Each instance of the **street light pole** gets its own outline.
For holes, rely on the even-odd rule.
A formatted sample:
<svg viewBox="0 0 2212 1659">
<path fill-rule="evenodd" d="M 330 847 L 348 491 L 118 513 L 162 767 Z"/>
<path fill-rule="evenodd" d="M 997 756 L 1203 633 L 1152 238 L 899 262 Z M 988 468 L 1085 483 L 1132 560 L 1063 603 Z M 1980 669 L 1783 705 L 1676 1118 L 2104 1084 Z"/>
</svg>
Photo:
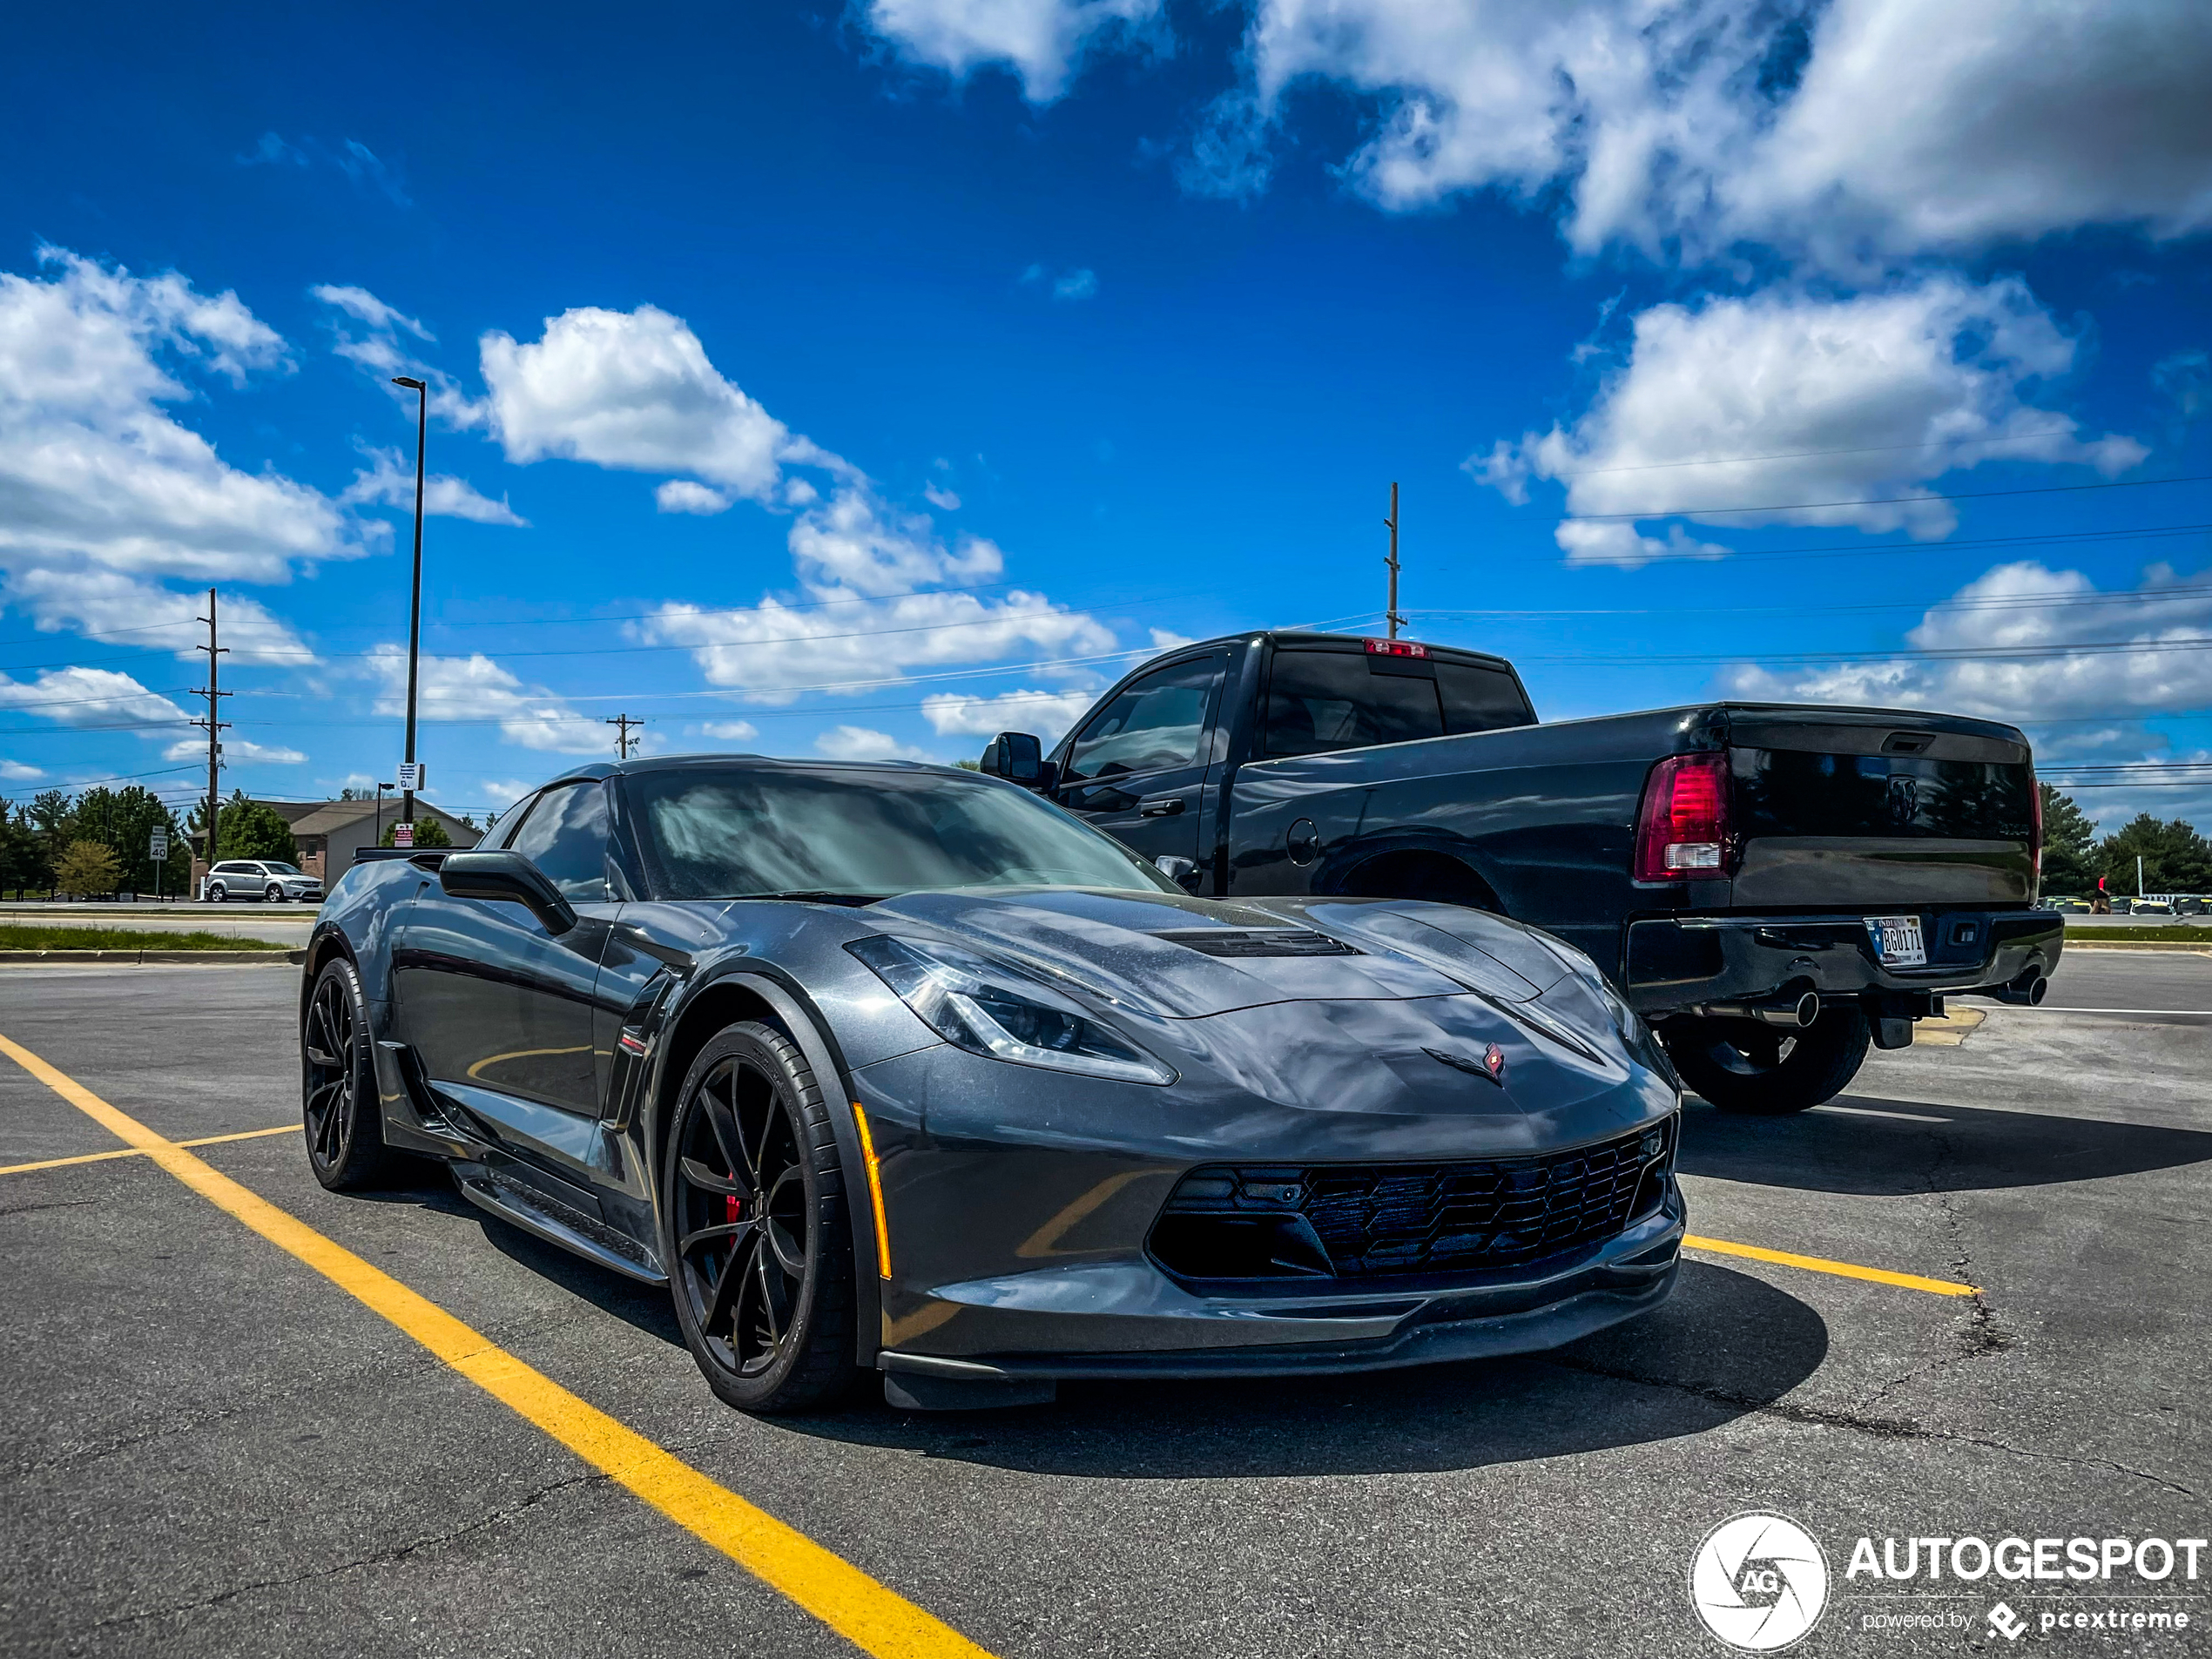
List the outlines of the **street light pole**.
<svg viewBox="0 0 2212 1659">
<path fill-rule="evenodd" d="M 407 696 L 404 759 L 409 767 L 402 796 L 402 822 L 411 826 L 415 819 L 414 765 L 416 757 L 417 695 L 427 421 L 427 387 L 423 380 L 394 376 L 393 384 L 418 391 L 418 440 Z"/>
</svg>

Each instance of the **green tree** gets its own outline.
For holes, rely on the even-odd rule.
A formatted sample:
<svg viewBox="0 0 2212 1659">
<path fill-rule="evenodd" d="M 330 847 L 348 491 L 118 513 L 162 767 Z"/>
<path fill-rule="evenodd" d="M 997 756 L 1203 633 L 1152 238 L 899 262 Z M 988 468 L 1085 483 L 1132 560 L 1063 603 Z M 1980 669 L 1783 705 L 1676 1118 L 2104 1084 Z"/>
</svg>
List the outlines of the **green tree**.
<svg viewBox="0 0 2212 1659">
<path fill-rule="evenodd" d="M 0 803 L 0 892 L 13 891 L 19 899 L 29 888 L 50 888 L 51 867 L 40 840 L 32 825 L 27 809 L 9 810 Z"/>
<path fill-rule="evenodd" d="M 2096 836 L 2094 824 L 2072 799 L 2050 784 L 2040 784 L 2044 824 L 2042 892 L 2054 895 L 2084 894 L 2093 888 L 2101 868 L 2096 860 Z"/>
<path fill-rule="evenodd" d="M 82 839 L 71 844 L 54 864 L 54 881 L 62 891 L 73 894 L 105 896 L 118 891 L 120 866 L 112 850 L 101 842 Z"/>
<path fill-rule="evenodd" d="M 297 844 L 284 817 L 269 806 L 249 800 L 239 789 L 224 803 L 217 821 L 220 858 L 280 860 L 297 864 Z"/>
<path fill-rule="evenodd" d="M 2212 845 L 2187 821 L 2180 819 L 2161 822 L 2145 812 L 2102 842 L 2097 850 L 2101 869 L 2114 894 L 2131 894 L 2136 892 L 2138 855 L 2142 860 L 2142 891 L 2155 893 L 2212 893 Z"/>
<path fill-rule="evenodd" d="M 436 816 L 424 815 L 415 822 L 413 846 L 416 848 L 452 847 L 453 842 L 442 823 Z M 385 826 L 380 846 L 386 847 L 395 847 L 397 823 L 395 819 Z"/>
<path fill-rule="evenodd" d="M 165 804 L 143 786 L 132 784 L 117 792 L 99 786 L 86 791 L 76 800 L 75 826 L 78 837 L 105 844 L 116 855 L 124 888 L 135 892 L 146 892 L 153 889 L 155 873 L 150 853 L 151 839 L 157 829 L 170 830 L 175 840 L 173 816 Z M 180 891 L 187 874 L 172 882 L 165 871 L 164 888 L 172 892 Z"/>
<path fill-rule="evenodd" d="M 55 789 L 38 792 L 24 812 L 39 844 L 41 853 L 50 870 L 77 838 L 75 831 L 76 816 L 73 799 L 64 791 Z"/>
</svg>

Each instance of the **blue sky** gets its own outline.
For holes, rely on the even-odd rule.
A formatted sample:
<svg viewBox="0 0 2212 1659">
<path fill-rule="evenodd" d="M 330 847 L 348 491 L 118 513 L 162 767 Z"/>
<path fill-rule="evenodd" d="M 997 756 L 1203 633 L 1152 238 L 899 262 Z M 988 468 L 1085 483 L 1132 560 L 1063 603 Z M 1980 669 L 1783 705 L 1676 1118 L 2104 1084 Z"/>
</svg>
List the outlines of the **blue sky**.
<svg viewBox="0 0 2212 1659">
<path fill-rule="evenodd" d="M 195 617 L 212 583 L 229 619 L 227 788 L 307 799 L 394 775 L 415 419 L 388 374 L 431 378 L 423 738 L 434 799 L 488 809 L 581 753 L 611 752 L 611 714 L 644 715 L 651 748 L 961 757 L 1006 725 L 1055 733 L 1124 664 L 1166 641 L 1257 625 L 1377 626 L 1387 485 L 1400 482 L 1412 631 L 1513 655 L 1548 718 L 1730 695 L 1940 706 L 2019 721 L 2097 816 L 2212 814 L 2187 772 L 2081 771 L 2212 757 L 2212 14 L 2176 0 L 2045 5 L 1379 0 L 860 0 L 778 9 L 388 8 L 354 22 L 300 8 L 59 10 L 18 20 L 0 82 L 0 792 L 137 776 L 180 801 L 194 793 Z"/>
</svg>

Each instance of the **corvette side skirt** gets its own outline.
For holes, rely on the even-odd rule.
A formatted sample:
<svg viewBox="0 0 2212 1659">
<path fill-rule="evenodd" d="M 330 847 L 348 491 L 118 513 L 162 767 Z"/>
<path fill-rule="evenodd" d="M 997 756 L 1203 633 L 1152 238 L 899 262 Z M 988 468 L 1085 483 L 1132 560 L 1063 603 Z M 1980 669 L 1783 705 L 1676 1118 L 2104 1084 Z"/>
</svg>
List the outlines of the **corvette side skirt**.
<svg viewBox="0 0 2212 1659">
<path fill-rule="evenodd" d="M 631 1279 L 654 1285 L 666 1285 L 666 1276 L 641 1248 L 603 1224 L 520 1182 L 493 1164 L 456 1164 L 453 1168 L 462 1194 L 482 1209 L 532 1234 Z"/>
</svg>

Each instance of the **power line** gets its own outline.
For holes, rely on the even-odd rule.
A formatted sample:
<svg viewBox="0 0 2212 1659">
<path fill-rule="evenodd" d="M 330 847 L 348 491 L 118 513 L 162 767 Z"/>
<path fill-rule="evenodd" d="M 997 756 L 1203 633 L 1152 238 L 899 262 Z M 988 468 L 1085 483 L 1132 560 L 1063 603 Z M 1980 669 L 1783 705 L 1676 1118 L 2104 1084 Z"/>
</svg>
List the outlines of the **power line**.
<svg viewBox="0 0 2212 1659">
<path fill-rule="evenodd" d="M 2078 428 L 2072 425 L 2024 433 L 2014 433 L 1979 439 L 1941 439 L 1914 444 L 1837 448 L 1733 457 L 1713 457 L 1533 475 L 1555 480 L 1699 466 L 1743 464 L 1790 459 L 1899 452 L 1989 446 L 2051 435 L 2071 436 Z"/>
<path fill-rule="evenodd" d="M 1979 492 L 1931 492 L 1912 496 L 1733 507 L 1664 508 L 1632 512 L 1564 515 L 1565 522 L 1604 522 L 1676 517 L 1696 517 L 1750 513 L 1811 510 L 1885 504 L 1898 504 L 2078 492 L 2205 482 L 2211 475 L 2199 475 L 2170 478 L 2108 482 L 2093 484 L 2035 487 Z"/>
</svg>

